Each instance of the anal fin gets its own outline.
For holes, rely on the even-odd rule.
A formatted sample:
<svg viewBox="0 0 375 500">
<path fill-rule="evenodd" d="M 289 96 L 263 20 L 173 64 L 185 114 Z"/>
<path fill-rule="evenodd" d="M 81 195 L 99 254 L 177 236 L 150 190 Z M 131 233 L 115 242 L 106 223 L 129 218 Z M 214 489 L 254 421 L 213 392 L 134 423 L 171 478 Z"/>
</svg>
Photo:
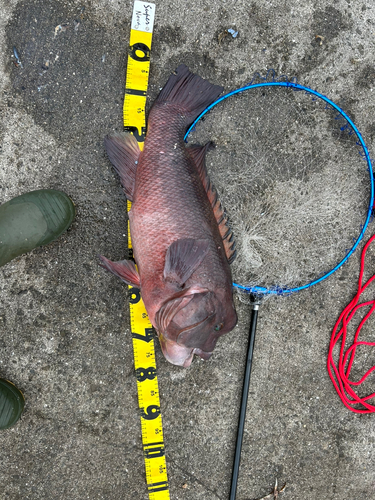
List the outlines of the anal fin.
<svg viewBox="0 0 375 500">
<path fill-rule="evenodd" d="M 136 171 L 140 152 L 139 146 L 135 137 L 131 134 L 123 132 L 124 133 L 116 133 L 106 136 L 104 142 L 108 156 L 116 171 L 119 174 L 122 185 L 127 198 L 131 201 L 133 201 Z"/>
</svg>

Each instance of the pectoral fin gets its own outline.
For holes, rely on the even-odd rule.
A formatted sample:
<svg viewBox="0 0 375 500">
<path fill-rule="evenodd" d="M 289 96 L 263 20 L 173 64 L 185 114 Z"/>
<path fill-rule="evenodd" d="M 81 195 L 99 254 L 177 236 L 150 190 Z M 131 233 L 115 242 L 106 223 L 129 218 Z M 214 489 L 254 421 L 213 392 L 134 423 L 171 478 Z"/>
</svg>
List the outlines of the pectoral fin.
<svg viewBox="0 0 375 500">
<path fill-rule="evenodd" d="M 140 286 L 140 278 L 134 263 L 132 261 L 126 260 L 114 262 L 100 255 L 99 258 L 101 262 L 100 266 L 111 272 L 118 277 L 123 281 L 129 285 L 139 288 Z"/>
<path fill-rule="evenodd" d="M 177 283 L 181 287 L 200 265 L 207 253 L 209 248 L 209 241 L 202 239 L 198 240 L 186 238 L 188 239 L 180 239 L 172 243 L 167 251 L 164 270 L 164 280 Z"/>
</svg>

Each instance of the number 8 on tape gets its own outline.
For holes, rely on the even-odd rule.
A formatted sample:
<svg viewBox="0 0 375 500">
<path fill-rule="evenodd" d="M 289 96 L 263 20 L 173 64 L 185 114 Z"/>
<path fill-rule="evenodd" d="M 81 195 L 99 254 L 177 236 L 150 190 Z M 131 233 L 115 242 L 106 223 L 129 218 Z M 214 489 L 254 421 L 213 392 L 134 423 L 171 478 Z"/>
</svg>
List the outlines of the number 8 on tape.
<svg viewBox="0 0 375 500">
<path fill-rule="evenodd" d="M 130 318 L 134 356 L 135 371 L 137 380 L 138 398 L 141 421 L 143 449 L 149 500 L 170 500 L 164 448 L 163 434 L 154 346 L 154 334 L 138 288 L 129 287 L 129 296 Z M 133 133 L 138 142 L 142 151 L 146 131 L 145 110 L 150 63 L 150 55 L 155 9 L 155 5 L 135 0 L 132 21 L 127 66 L 126 83 L 123 114 L 125 131 Z M 128 226 L 128 245 L 130 253 L 132 252 L 131 236 Z M 128 210 L 132 207 L 128 201 Z"/>
</svg>

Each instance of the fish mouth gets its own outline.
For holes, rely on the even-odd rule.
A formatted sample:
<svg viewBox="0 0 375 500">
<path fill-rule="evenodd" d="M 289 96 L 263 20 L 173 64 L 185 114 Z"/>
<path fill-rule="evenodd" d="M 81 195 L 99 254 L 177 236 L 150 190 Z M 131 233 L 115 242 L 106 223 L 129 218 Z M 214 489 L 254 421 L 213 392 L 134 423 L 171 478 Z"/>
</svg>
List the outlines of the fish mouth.
<svg viewBox="0 0 375 500">
<path fill-rule="evenodd" d="M 159 339 L 162 351 L 165 358 L 172 364 L 186 368 L 187 368 L 191 365 L 194 355 L 199 355 L 202 359 L 207 360 L 212 356 L 212 352 L 205 352 L 198 348 L 194 348 L 186 347 L 175 342 L 167 339 L 162 335 L 164 334 L 159 334 Z"/>
</svg>

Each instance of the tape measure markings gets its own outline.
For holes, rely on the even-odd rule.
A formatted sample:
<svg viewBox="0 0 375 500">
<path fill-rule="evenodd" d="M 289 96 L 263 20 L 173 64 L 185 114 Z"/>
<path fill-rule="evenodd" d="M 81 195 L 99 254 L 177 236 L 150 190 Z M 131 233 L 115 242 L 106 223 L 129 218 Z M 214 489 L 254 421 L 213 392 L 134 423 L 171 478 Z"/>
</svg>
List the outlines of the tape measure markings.
<svg viewBox="0 0 375 500">
<path fill-rule="evenodd" d="M 129 45 L 123 114 L 125 130 L 133 133 L 140 144 L 142 150 L 146 131 L 145 110 L 148 84 L 150 61 L 150 55 L 152 40 L 152 35 L 156 5 L 135 0 L 134 4 Z"/>
<path fill-rule="evenodd" d="M 170 500 L 164 445 L 163 433 L 154 345 L 154 331 L 149 319 L 138 288 L 129 286 L 129 297 L 130 319 L 134 356 L 134 363 L 136 376 L 144 458 L 148 493 L 150 500 Z M 134 5 L 127 63 L 127 69 L 123 113 L 125 130 L 132 133 L 136 138 L 142 151 L 146 132 L 145 110 L 149 73 L 151 44 L 155 10 L 155 5 L 135 0 Z M 129 258 L 133 258 L 133 254 L 130 229 L 128 224 L 128 238 Z M 128 212 L 131 207 L 129 200 L 127 204 Z"/>
<path fill-rule="evenodd" d="M 161 414 L 155 357 L 153 328 L 149 320 L 138 288 L 129 287 L 130 317 L 133 342 L 134 358 L 141 422 L 142 436 L 144 457 L 148 491 L 150 500 L 169 500 L 169 491 L 165 457 Z"/>
</svg>

